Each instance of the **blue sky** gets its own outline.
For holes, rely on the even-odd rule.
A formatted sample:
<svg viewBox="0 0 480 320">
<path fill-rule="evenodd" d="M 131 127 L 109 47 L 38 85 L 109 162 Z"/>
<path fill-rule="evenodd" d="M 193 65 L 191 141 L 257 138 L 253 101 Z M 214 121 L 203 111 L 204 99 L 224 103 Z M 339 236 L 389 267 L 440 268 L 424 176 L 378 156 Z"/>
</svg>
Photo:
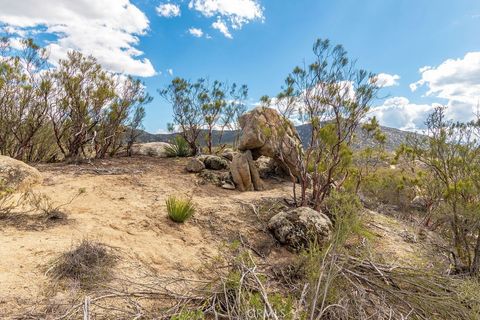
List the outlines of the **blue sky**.
<svg viewBox="0 0 480 320">
<path fill-rule="evenodd" d="M 253 0 L 105 0 L 100 4 L 92 0 L 71 1 L 65 0 L 44 0 L 40 9 L 34 0 L 16 1 L 0 0 L 0 22 L 17 37 L 35 36 L 51 50 L 51 59 L 61 58 L 69 48 L 95 55 L 109 70 L 141 76 L 154 100 L 147 108 L 146 129 L 151 132 L 164 131 L 171 120 L 171 107 L 157 95 L 156 90 L 165 86 L 175 75 L 192 80 L 205 77 L 248 85 L 252 106 L 263 94 L 276 95 L 289 71 L 296 65 L 310 58 L 312 45 L 316 38 L 329 38 L 333 43 L 345 45 L 350 57 L 358 59 L 358 66 L 376 73 L 383 73 L 386 81 L 380 99 L 374 103 L 372 114 L 378 116 L 382 124 L 409 130 L 421 127 L 425 117 L 436 102 L 448 105 L 451 117 L 460 120 L 469 119 L 480 95 L 480 1 L 468 0 Z M 28 7 L 29 1 L 35 9 Z"/>
</svg>

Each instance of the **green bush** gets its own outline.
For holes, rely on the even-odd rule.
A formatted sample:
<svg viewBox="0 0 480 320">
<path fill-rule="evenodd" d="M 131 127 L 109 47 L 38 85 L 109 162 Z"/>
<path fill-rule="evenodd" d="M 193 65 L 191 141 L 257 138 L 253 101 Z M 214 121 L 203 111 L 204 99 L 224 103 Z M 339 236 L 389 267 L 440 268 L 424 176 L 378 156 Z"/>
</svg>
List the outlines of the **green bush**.
<svg viewBox="0 0 480 320">
<path fill-rule="evenodd" d="M 194 213 L 195 209 L 193 204 L 191 200 L 179 199 L 171 195 L 166 201 L 168 216 L 175 222 L 182 223 L 191 217 Z"/>
<path fill-rule="evenodd" d="M 171 140 L 170 144 L 172 145 L 166 147 L 166 152 L 168 157 L 187 157 L 191 155 L 191 152 L 190 147 L 188 143 L 182 136 L 177 135 Z"/>
<path fill-rule="evenodd" d="M 415 176 L 410 172 L 404 170 L 385 168 L 366 176 L 361 189 L 364 195 L 385 204 L 396 205 L 402 208 L 406 208 L 414 197 L 415 196 L 414 187 L 414 182 Z"/>
</svg>

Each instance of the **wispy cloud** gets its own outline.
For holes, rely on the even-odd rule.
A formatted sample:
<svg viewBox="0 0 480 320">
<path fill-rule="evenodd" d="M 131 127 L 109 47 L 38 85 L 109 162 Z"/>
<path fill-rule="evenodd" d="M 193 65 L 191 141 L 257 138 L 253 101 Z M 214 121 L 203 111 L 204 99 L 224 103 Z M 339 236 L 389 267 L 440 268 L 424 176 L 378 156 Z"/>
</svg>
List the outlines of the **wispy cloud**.
<svg viewBox="0 0 480 320">
<path fill-rule="evenodd" d="M 212 24 L 212 27 L 217 30 L 221 32 L 226 38 L 233 39 L 233 37 L 228 27 L 224 21 L 219 18 L 218 19 L 218 20 Z"/>
<path fill-rule="evenodd" d="M 204 34 L 204 32 L 199 28 L 195 28 L 193 27 L 188 29 L 189 34 L 190 34 L 195 37 L 201 38 Z"/>
<path fill-rule="evenodd" d="M 393 75 L 385 73 L 381 73 L 377 75 L 376 80 L 376 84 L 380 87 L 387 87 L 398 86 L 399 84 L 400 76 L 398 75 Z"/>
<path fill-rule="evenodd" d="M 164 3 L 157 6 L 156 9 L 157 14 L 163 17 L 169 18 L 173 17 L 177 17 L 181 15 L 181 13 L 180 6 L 176 4 L 170 3 Z"/>
<path fill-rule="evenodd" d="M 189 3 L 189 8 L 199 12 L 204 16 L 210 18 L 217 17 L 217 19 L 212 25 L 213 28 L 219 30 L 226 38 L 233 38 L 230 29 L 239 30 L 246 24 L 256 20 L 260 21 L 264 21 L 264 9 L 258 0 L 191 0 Z"/>
</svg>

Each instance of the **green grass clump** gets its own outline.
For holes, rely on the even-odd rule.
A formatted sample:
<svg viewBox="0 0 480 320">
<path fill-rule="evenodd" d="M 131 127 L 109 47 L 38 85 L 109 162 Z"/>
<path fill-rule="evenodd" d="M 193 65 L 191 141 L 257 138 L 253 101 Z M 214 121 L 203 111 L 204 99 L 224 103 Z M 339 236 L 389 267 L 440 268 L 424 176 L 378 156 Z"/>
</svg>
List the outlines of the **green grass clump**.
<svg viewBox="0 0 480 320">
<path fill-rule="evenodd" d="M 170 145 L 165 148 L 166 153 L 168 157 L 186 157 L 190 156 L 192 152 L 188 143 L 182 136 L 178 135 L 174 137 L 170 143 Z"/>
<path fill-rule="evenodd" d="M 195 210 L 194 205 L 190 199 L 178 199 L 174 196 L 170 196 L 166 201 L 168 216 L 175 222 L 182 223 L 188 219 L 193 215 Z"/>
</svg>

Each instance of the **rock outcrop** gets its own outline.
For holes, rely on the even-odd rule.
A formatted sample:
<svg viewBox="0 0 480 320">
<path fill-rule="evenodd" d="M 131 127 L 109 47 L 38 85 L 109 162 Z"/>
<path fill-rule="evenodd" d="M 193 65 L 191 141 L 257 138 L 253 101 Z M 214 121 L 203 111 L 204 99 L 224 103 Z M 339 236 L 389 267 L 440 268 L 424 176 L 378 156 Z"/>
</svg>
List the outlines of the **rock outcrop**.
<svg viewBox="0 0 480 320">
<path fill-rule="evenodd" d="M 254 190 L 259 191 L 264 190 L 263 182 L 260 177 L 259 173 L 252 156 L 251 151 L 248 150 L 242 153 L 238 153 L 234 155 L 232 162 L 230 165 L 230 171 L 234 182 L 237 188 L 241 191 L 252 191 Z"/>
<path fill-rule="evenodd" d="M 324 214 L 307 207 L 299 207 L 287 212 L 281 212 L 271 218 L 268 224 L 268 228 L 274 235 L 277 240 L 282 244 L 286 245 L 295 250 L 297 250 L 308 247 L 312 241 L 316 241 L 321 245 L 325 243 L 330 239 L 332 232 L 332 224 L 329 218 Z"/>
<path fill-rule="evenodd" d="M 242 151 L 251 150 L 254 161 L 261 156 L 265 156 L 273 159 L 289 168 L 293 175 L 298 176 L 298 171 L 300 158 L 300 153 L 303 152 L 301 140 L 294 126 L 289 120 L 284 118 L 279 112 L 272 108 L 258 107 L 240 117 L 240 125 L 242 129 L 242 133 L 240 137 L 238 150 Z"/>
<path fill-rule="evenodd" d="M 167 148 L 172 146 L 171 144 L 164 142 L 152 142 L 148 143 L 134 144 L 131 149 L 132 153 L 132 155 L 138 155 L 163 158 L 169 157 L 168 156 Z"/>
<path fill-rule="evenodd" d="M 301 155 L 303 151 L 301 141 L 295 128 L 291 122 L 283 117 L 278 111 L 270 108 L 258 107 L 240 117 L 240 125 L 242 129 L 238 148 L 242 153 L 234 155 L 230 167 L 233 179 L 238 189 L 242 191 L 261 190 L 264 188 L 261 176 L 267 176 L 270 169 L 266 163 L 260 163 L 265 165 L 259 171 L 254 161 L 258 159 L 262 156 L 270 158 L 277 164 L 289 171 L 295 176 L 299 177 L 300 173 L 297 169 L 300 167 Z"/>
<path fill-rule="evenodd" d="M 22 162 L 6 156 L 0 156 L 0 190 L 4 188 L 11 189 L 15 191 L 22 191 L 27 190 L 36 184 L 40 184 L 43 180 L 41 173 L 36 169 Z"/>
</svg>

